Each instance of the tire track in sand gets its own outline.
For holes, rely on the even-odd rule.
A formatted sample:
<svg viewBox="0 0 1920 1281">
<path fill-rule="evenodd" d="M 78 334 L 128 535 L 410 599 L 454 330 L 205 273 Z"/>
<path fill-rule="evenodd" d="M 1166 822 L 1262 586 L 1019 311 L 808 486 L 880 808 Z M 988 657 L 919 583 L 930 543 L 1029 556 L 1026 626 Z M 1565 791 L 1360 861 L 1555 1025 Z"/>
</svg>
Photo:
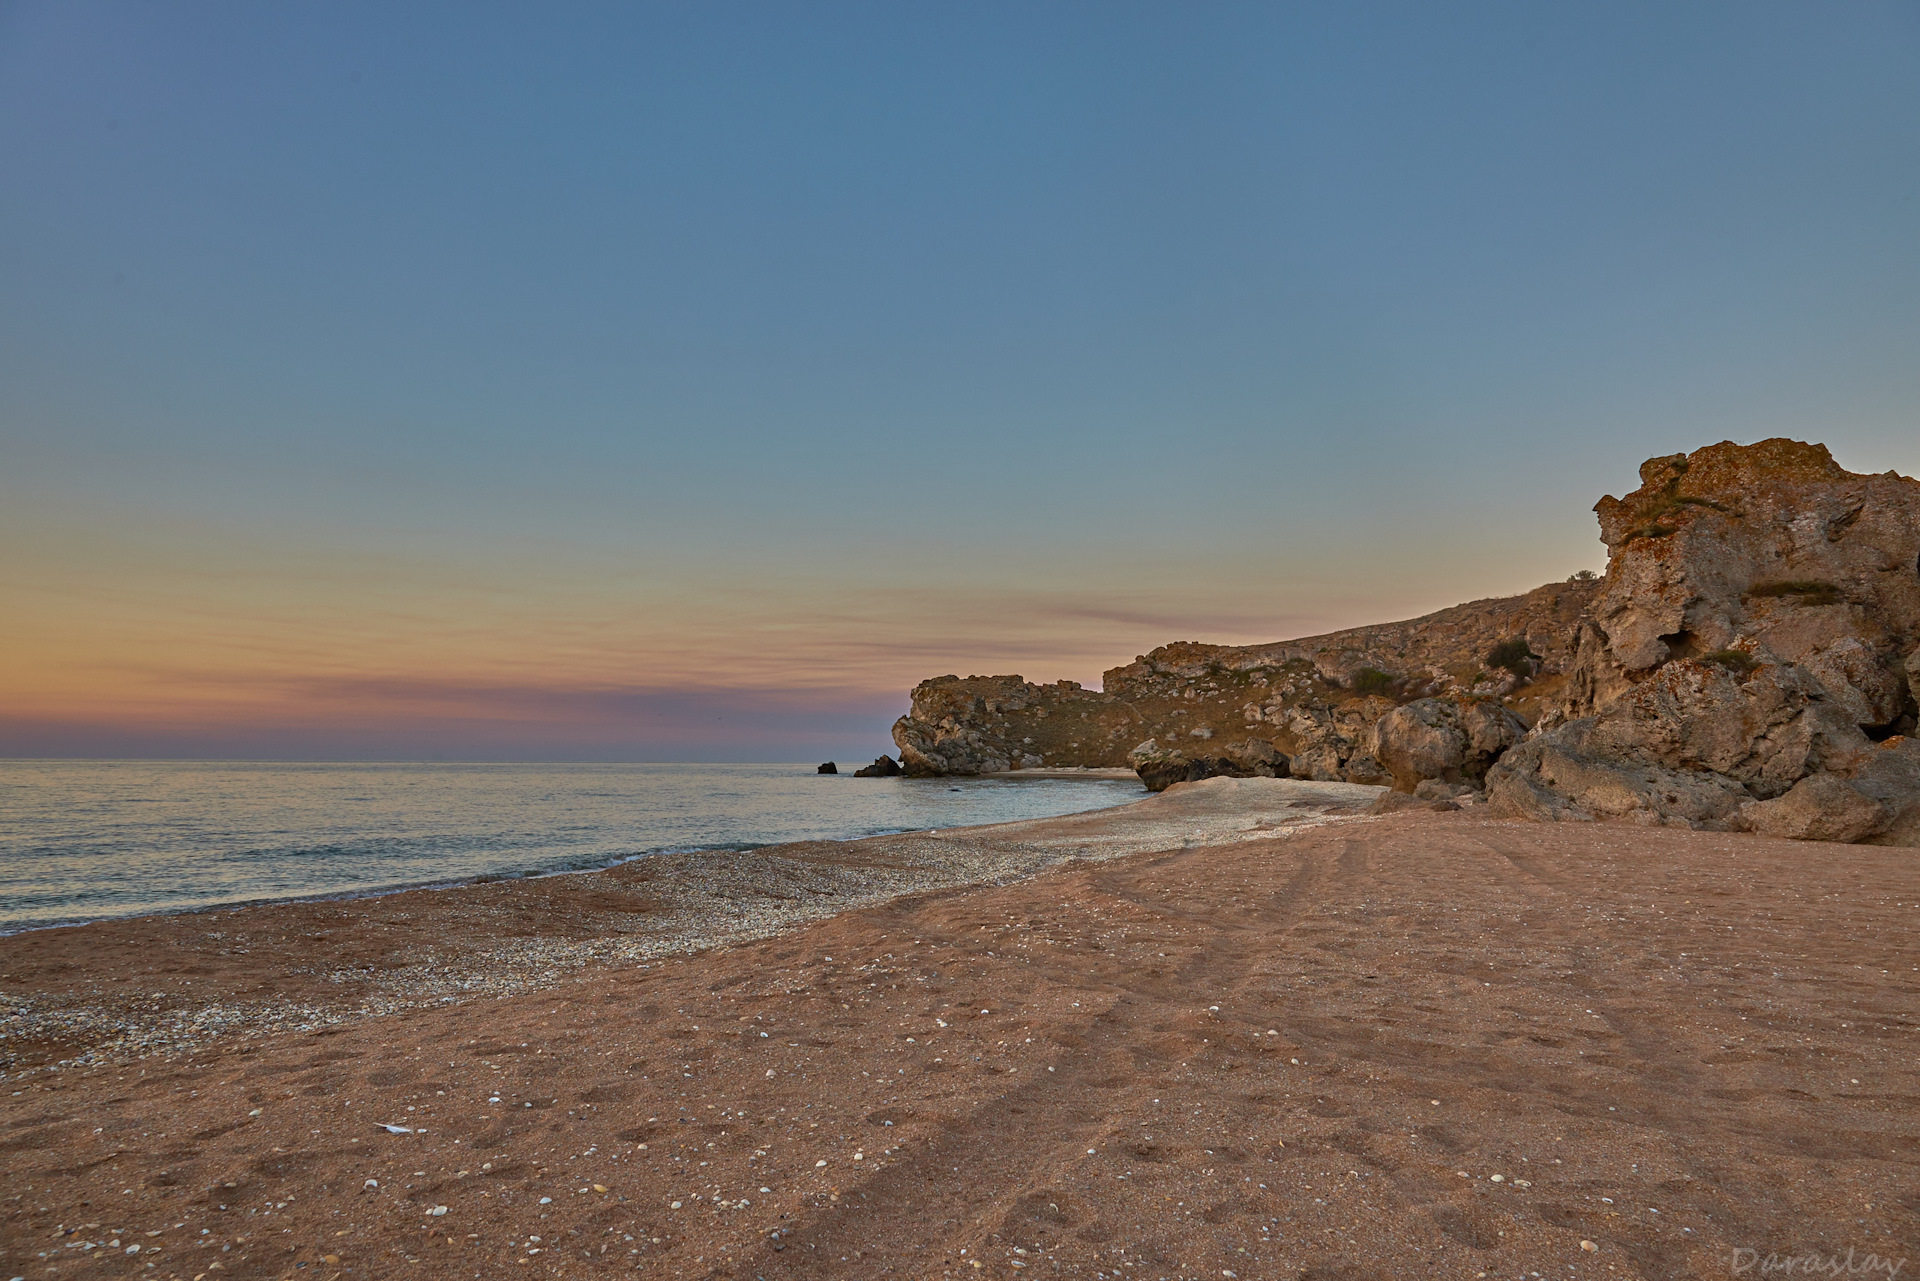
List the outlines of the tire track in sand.
<svg viewBox="0 0 1920 1281">
<path fill-rule="evenodd" d="M 1072 874 L 1109 906 L 1147 914 L 1153 924 L 1178 924 L 1193 930 L 1194 954 L 1160 977 L 1119 964 L 1095 977 L 1067 958 L 1036 961 L 1040 978 L 1084 989 L 1091 981 L 1112 990 L 1115 1000 L 1086 1026 L 1082 1045 L 950 1125 L 918 1153 L 865 1179 L 853 1199 L 825 1207 L 745 1257 L 712 1270 L 709 1277 L 792 1278 L 843 1274 L 852 1265 L 911 1272 L 934 1267 L 967 1268 L 961 1248 L 975 1249 L 1025 1209 L 1053 1218 L 1063 1226 L 1083 1226 L 1072 1183 L 1085 1180 L 1075 1169 L 1113 1140 L 1150 1097 L 1155 1076 L 1144 1072 L 1136 1050 L 1169 1035 L 1169 1025 L 1191 1015 L 1195 992 L 1238 992 L 1254 980 L 1252 935 L 1266 937 L 1298 920 L 1325 874 L 1311 850 L 1279 847 L 1298 861 L 1285 883 L 1240 921 L 1183 906 L 1146 884 L 1192 866 L 1201 849 L 1185 849 L 1077 869 Z M 1038 1142 L 1032 1117 L 1048 1118 L 1046 1139 Z"/>
</svg>

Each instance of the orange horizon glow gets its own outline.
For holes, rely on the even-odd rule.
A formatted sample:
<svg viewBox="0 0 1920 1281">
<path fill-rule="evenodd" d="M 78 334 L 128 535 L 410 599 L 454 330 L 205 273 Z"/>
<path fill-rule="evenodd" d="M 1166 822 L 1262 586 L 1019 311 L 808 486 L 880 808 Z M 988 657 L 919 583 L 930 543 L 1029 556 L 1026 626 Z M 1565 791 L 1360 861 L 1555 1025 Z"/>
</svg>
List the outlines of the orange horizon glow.
<svg viewBox="0 0 1920 1281">
<path fill-rule="evenodd" d="M 1058 568 L 1040 563 L 998 565 L 998 585 L 977 567 L 905 559 L 775 567 L 688 565 L 636 569 L 577 548 L 526 548 L 460 557 L 244 538 L 206 527 L 87 523 L 60 537 L 56 519 L 11 532 L 15 550 L 38 541 L 40 555 L 5 565 L 10 624 L 0 636 L 0 753 L 38 756 L 33 744 L 212 743 L 326 742 L 414 743 L 422 734 L 452 752 L 464 739 L 489 752 L 511 751 L 511 743 L 659 752 L 682 742 L 795 742 L 855 738 L 866 753 L 889 749 L 885 731 L 917 681 L 942 674 L 1019 674 L 1039 683 L 1068 678 L 1096 688 L 1104 670 L 1175 639 L 1252 644 L 1383 619 L 1395 602 L 1344 589 L 1323 569 L 1297 589 L 1318 598 L 1316 611 L 1267 608 L 1230 580 L 1248 569 L 1231 563 L 1206 576 L 1085 561 L 1072 584 L 1049 585 Z M 1454 602 L 1416 596 L 1401 582 L 1402 616 Z"/>
</svg>

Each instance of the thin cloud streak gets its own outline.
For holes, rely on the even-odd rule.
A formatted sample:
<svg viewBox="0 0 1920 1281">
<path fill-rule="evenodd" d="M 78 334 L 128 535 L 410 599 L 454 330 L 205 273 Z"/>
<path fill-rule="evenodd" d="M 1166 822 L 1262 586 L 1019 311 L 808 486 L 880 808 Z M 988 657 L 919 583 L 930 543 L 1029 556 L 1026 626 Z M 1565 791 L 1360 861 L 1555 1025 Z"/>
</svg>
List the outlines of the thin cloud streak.
<svg viewBox="0 0 1920 1281">
<path fill-rule="evenodd" d="M 940 674 L 1008 674 L 1097 685 L 1102 671 L 1174 639 L 1256 643 L 1321 632 L 1350 619 L 1328 616 L 1327 604 L 1360 589 L 1302 591 L 1316 609 L 1248 608 L 1262 598 L 1193 579 L 1177 587 L 1129 585 L 1105 568 L 1066 588 L 977 578 L 848 582 L 841 567 L 772 583 L 752 574 L 694 585 L 614 573 L 598 587 L 581 567 L 540 577 L 526 565 L 500 565 L 490 583 L 465 564 L 384 554 L 363 574 L 350 553 L 255 551 L 262 564 L 220 567 L 219 555 L 245 559 L 229 542 L 217 555 L 139 548 L 136 573 L 122 581 L 93 567 L 89 592 L 60 577 L 44 592 L 25 581 L 20 627 L 0 642 L 12 680 L 0 749 L 14 754 L 113 753 L 135 745 L 172 755 L 216 751 L 390 755 L 398 742 L 431 756 L 556 751 L 650 760 L 691 751 L 739 759 L 789 743 L 808 752 L 843 743 L 862 756 L 888 747 L 886 732 L 915 681 Z M 1301 581 L 1330 577 L 1324 566 Z"/>
</svg>

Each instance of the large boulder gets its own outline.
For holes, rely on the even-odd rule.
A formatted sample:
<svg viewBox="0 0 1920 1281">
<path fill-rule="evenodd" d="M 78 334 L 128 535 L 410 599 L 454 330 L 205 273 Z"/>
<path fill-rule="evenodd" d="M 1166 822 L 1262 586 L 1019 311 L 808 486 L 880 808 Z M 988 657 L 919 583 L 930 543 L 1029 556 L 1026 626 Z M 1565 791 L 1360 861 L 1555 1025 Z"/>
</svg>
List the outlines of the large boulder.
<svg viewBox="0 0 1920 1281">
<path fill-rule="evenodd" d="M 1590 821 L 1605 820 L 1725 830 L 1751 795 L 1737 780 L 1710 771 L 1674 769 L 1638 752 L 1621 751 L 1616 743 L 1599 734 L 1595 718 L 1583 718 L 1515 746 L 1490 768 L 1485 780 L 1490 814 L 1539 821 Z"/>
<path fill-rule="evenodd" d="M 1269 742 L 1252 738 L 1198 754 L 1191 754 L 1178 747 L 1164 748 L 1151 739 L 1133 748 L 1127 759 L 1149 791 L 1159 792 L 1174 784 L 1214 777 L 1253 777 L 1284 778 L 1289 776 L 1288 758 Z"/>
<path fill-rule="evenodd" d="M 1370 737 L 1371 754 L 1390 775 L 1395 790 L 1412 794 L 1424 779 L 1454 784 L 1480 782 L 1497 758 L 1524 737 L 1528 729 L 1513 712 L 1493 701 L 1427 698 L 1395 708 L 1375 721 Z"/>
<path fill-rule="evenodd" d="M 1397 706 L 1392 699 L 1380 694 L 1346 698 L 1331 704 L 1300 704 L 1286 708 L 1283 726 L 1295 745 L 1291 760 L 1292 776 L 1319 781 L 1346 781 L 1379 786 L 1390 781 L 1389 774 L 1369 745 L 1374 724 Z"/>
<path fill-rule="evenodd" d="M 1770 800 L 1750 802 L 1741 808 L 1741 818 L 1748 829 L 1762 834 L 1793 839 L 1852 843 L 1888 828 L 1892 817 L 1886 809 L 1849 782 L 1834 774 L 1820 772 L 1801 779 L 1783 795 Z"/>
<path fill-rule="evenodd" d="M 1390 772 L 1371 752 L 1362 751 L 1350 756 L 1342 768 L 1342 774 L 1347 782 L 1375 786 L 1390 786 L 1394 780 Z"/>
<path fill-rule="evenodd" d="M 860 778 L 883 777 L 899 777 L 906 773 L 902 766 L 889 756 L 881 754 L 871 765 L 854 770 L 854 776 Z"/>
<path fill-rule="evenodd" d="M 1847 780 L 1860 792 L 1880 805 L 1888 815 L 1885 824 L 1865 838 L 1867 843 L 1920 848 L 1920 739 L 1898 736 L 1876 744 L 1856 757 L 1846 772 Z"/>
</svg>

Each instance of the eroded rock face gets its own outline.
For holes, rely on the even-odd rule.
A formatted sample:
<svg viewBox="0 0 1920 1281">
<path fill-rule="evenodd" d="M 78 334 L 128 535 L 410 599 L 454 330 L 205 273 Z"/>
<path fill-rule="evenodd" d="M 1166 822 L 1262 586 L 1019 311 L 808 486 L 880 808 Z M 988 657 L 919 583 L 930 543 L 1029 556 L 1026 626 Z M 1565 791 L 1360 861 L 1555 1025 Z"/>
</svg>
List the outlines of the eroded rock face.
<svg viewBox="0 0 1920 1281">
<path fill-rule="evenodd" d="M 907 772 L 891 757 L 883 755 L 876 758 L 872 764 L 855 770 L 853 776 L 862 778 L 881 777 L 898 777 Z"/>
<path fill-rule="evenodd" d="M 1856 724 L 1891 730 L 1911 709 L 1906 662 L 1920 640 L 1920 483 L 1893 473 L 1860 476 L 1838 467 L 1825 447 L 1777 438 L 1746 447 L 1728 442 L 1642 464 L 1642 487 L 1622 499 L 1604 497 L 1595 508 L 1610 555 L 1609 568 L 1592 609 L 1592 637 L 1582 637 L 1575 676 L 1596 691 L 1587 707 L 1571 701 L 1569 715 L 1587 714 L 1624 680 L 1633 681 L 1673 660 L 1743 647 L 1764 658 L 1805 667 Z"/>
<path fill-rule="evenodd" d="M 1293 777 L 1384 784 L 1392 777 L 1367 744 L 1374 721 L 1398 705 L 1421 697 L 1468 697 L 1501 700 L 1525 719 L 1554 698 L 1575 655 L 1576 628 L 1598 582 L 1577 581 L 1544 586 L 1522 596 L 1472 602 L 1411 620 L 1265 645 L 1235 647 L 1177 641 L 1105 673 L 1103 691 L 1089 691 L 1074 683 L 1033 684 L 1017 676 L 942 676 L 916 686 L 909 713 L 893 726 L 901 762 L 910 774 L 970 774 L 1047 766 L 1125 766 L 1130 748 L 1148 738 L 1193 757 L 1214 753 L 1209 744 L 1258 738 L 1291 758 Z M 1489 660 L 1502 644 L 1512 650 L 1508 668 Z"/>
<path fill-rule="evenodd" d="M 1920 483 L 1896 474 L 1860 475 L 1842 470 L 1824 447 L 1779 438 L 1744 447 L 1730 442 L 1646 462 L 1637 491 L 1596 505 L 1610 563 L 1604 580 L 1550 585 L 1520 597 L 1474 602 L 1409 621 L 1254 647 L 1172 643 L 1105 673 L 1103 693 L 1010 677 L 946 677 L 921 684 L 893 734 L 910 773 L 970 773 L 1044 765 L 1135 765 L 1152 781 L 1239 768 L 1217 743 L 1260 742 L 1285 757 L 1292 777 L 1421 787 L 1485 785 L 1494 812 L 1543 820 L 1621 820 L 1920 845 L 1920 760 L 1904 745 L 1915 730 L 1920 669 Z M 1146 739 L 1153 752 L 1129 762 L 1126 747 Z"/>
<path fill-rule="evenodd" d="M 895 723 L 892 732 L 905 772 L 914 776 L 972 775 L 1043 766 L 1124 765 L 1128 746 L 1141 740 L 1137 719 L 1125 705 L 1068 680 L 1041 687 L 1016 676 L 948 676 L 922 681 L 913 691 L 909 714 Z"/>
<path fill-rule="evenodd" d="M 1214 777 L 1252 777 L 1283 778 L 1290 776 L 1288 758 L 1264 740 L 1249 739 L 1205 752 L 1191 751 L 1177 747 L 1162 747 L 1154 739 L 1140 744 L 1129 753 L 1128 760 L 1150 792 L 1159 792 L 1174 784 Z"/>
<path fill-rule="evenodd" d="M 1536 818 L 1608 818 L 1763 831 L 1799 839 L 1854 840 L 1887 836 L 1920 797 L 1920 766 L 1909 771 L 1907 752 L 1883 746 L 1915 729 L 1913 654 L 1920 645 L 1920 483 L 1893 473 L 1865 477 L 1840 469 L 1823 446 L 1773 439 L 1749 447 L 1726 443 L 1645 463 L 1640 490 L 1596 506 L 1610 555 L 1608 574 L 1578 637 L 1562 704 L 1545 715 L 1531 740 L 1506 755 L 1488 776 L 1494 811 Z"/>
<path fill-rule="evenodd" d="M 1371 753 L 1390 775 L 1394 790 L 1412 793 L 1427 779 L 1450 784 L 1479 783 L 1497 758 L 1524 737 L 1528 727 L 1513 713 L 1493 700 L 1422 699 L 1390 710 L 1374 723 L 1370 737 Z"/>
<path fill-rule="evenodd" d="M 1675 769 L 1638 752 L 1620 752 L 1618 744 L 1598 732 L 1595 718 L 1584 718 L 1565 724 L 1549 734 L 1531 738 L 1508 751 L 1488 772 L 1486 784 L 1490 814 L 1539 821 L 1618 821 L 1721 829 L 1753 797 L 1735 780 L 1712 772 Z"/>
</svg>

